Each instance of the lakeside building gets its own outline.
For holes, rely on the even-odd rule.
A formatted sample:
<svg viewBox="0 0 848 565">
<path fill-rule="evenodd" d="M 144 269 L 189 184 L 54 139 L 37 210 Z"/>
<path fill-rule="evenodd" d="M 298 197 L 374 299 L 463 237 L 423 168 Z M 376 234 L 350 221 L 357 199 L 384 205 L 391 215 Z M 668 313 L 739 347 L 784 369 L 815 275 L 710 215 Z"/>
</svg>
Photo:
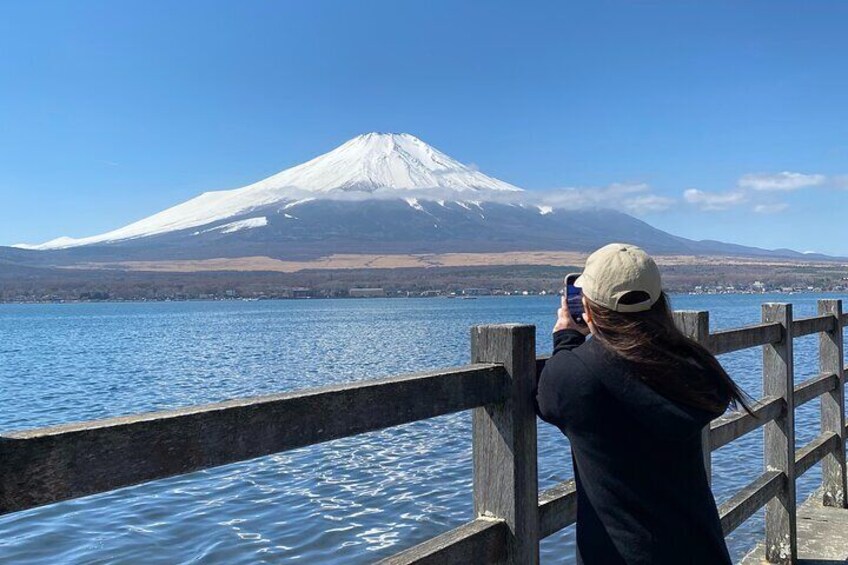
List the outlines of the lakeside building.
<svg viewBox="0 0 848 565">
<path fill-rule="evenodd" d="M 311 298 L 313 294 L 311 288 L 301 287 L 292 287 L 283 289 L 282 293 L 282 297 L 287 298 L 297 299 L 304 298 Z"/>
<path fill-rule="evenodd" d="M 366 298 L 385 297 L 386 294 L 383 288 L 374 287 L 376 288 L 351 288 L 348 293 L 349 297 L 354 298 Z"/>
<path fill-rule="evenodd" d="M 491 290 L 487 288 L 466 288 L 462 290 L 462 294 L 466 296 L 486 296 L 492 294 Z"/>
</svg>

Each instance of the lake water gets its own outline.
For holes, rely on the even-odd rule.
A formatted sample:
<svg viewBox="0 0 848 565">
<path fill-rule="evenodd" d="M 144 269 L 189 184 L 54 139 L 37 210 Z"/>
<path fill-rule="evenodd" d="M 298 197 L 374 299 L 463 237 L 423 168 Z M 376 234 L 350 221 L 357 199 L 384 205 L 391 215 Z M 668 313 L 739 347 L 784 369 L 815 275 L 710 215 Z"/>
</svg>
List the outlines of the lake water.
<svg viewBox="0 0 848 565">
<path fill-rule="evenodd" d="M 1 432 L 304 388 L 467 363 L 469 357 L 469 326 L 484 323 L 516 322 L 537 324 L 539 353 L 550 351 L 549 333 L 558 299 L 554 297 L 486 297 L 475 300 L 405 299 L 26 305 L 0 305 L 0 428 Z M 278 563 L 296 559 L 308 563 L 366 563 L 389 555 L 472 519 L 470 415 L 465 412 L 117 491 L 0 517 L 0 563 Z M 761 302 L 793 302 L 796 317 L 814 315 L 816 295 L 673 296 L 675 309 L 710 309 L 713 330 L 759 322 Z M 762 432 L 750 434 L 714 453 L 713 471 L 715 496 L 721 502 L 762 472 Z M 568 442 L 552 427 L 539 423 L 540 487 L 545 488 L 572 477 Z M 761 353 L 751 350 L 721 357 L 732 376 L 754 397 L 761 394 Z M 574 560 L 574 527 L 570 527 L 542 542 L 543 563 L 568 563 Z M 742 556 L 763 534 L 762 510 L 727 539 L 734 558 Z M 817 373 L 817 341 L 812 336 L 796 340 L 797 381 Z M 798 448 L 819 434 L 817 400 L 797 409 Z M 799 479 L 799 499 L 807 496 L 820 481 L 818 465 Z"/>
</svg>

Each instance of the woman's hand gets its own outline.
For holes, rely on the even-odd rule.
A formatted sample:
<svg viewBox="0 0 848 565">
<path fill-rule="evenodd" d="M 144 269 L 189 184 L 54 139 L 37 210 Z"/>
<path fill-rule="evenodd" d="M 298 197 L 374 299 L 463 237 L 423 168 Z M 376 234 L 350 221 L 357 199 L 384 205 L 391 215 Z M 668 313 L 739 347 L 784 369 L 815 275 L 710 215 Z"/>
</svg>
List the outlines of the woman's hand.
<svg viewBox="0 0 848 565">
<path fill-rule="evenodd" d="M 552 331 L 554 333 L 558 331 L 568 329 L 575 330 L 586 336 L 591 331 L 587 325 L 580 325 L 572 318 L 568 309 L 565 296 L 561 296 L 561 305 L 557 312 L 557 320 Z"/>
</svg>

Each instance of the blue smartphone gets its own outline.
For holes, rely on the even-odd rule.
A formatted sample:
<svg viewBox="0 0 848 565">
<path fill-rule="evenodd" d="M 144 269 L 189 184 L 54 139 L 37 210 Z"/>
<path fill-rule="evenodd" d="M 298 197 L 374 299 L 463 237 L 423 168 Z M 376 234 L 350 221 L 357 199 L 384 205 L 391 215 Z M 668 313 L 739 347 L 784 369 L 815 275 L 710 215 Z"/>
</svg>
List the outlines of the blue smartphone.
<svg viewBox="0 0 848 565">
<path fill-rule="evenodd" d="M 583 318 L 582 290 L 574 285 L 574 281 L 581 275 L 578 273 L 572 273 L 565 277 L 565 283 L 564 294 L 566 298 L 566 302 L 569 313 L 574 321 L 580 325 L 587 325 Z"/>
</svg>

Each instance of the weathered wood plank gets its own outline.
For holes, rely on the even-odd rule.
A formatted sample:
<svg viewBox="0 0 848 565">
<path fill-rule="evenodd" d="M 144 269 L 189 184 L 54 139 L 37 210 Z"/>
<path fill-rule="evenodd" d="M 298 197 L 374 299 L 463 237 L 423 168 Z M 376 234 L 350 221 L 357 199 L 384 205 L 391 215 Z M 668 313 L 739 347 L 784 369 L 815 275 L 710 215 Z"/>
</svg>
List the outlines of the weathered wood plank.
<svg viewBox="0 0 848 565">
<path fill-rule="evenodd" d="M 761 508 L 780 491 L 786 479 L 785 474 L 777 471 L 767 471 L 748 485 L 740 490 L 732 497 L 719 506 L 719 513 L 723 532 L 726 537 L 752 515 Z"/>
<path fill-rule="evenodd" d="M 471 333 L 472 363 L 502 363 L 509 378 L 510 392 L 504 401 L 490 404 L 474 409 L 472 418 L 473 434 L 473 483 L 475 516 L 503 519 L 508 527 L 506 563 L 536 565 L 539 560 L 539 531 L 536 416 L 531 396 L 536 382 L 535 327 L 530 325 L 473 326 Z"/>
<path fill-rule="evenodd" d="M 741 328 L 718 331 L 710 335 L 709 348 L 715 355 L 725 354 L 749 348 L 765 345 L 779 340 L 781 335 L 781 328 L 780 324 L 769 322 Z"/>
<path fill-rule="evenodd" d="M 11 433 L 0 437 L 0 513 L 10 512 L 243 460 L 502 401 L 509 395 L 509 380 L 504 368 L 493 363 L 393 377 L 284 394 L 241 399 L 194 407 Z"/>
<path fill-rule="evenodd" d="M 682 310 L 673 312 L 674 323 L 682 333 L 688 337 L 708 347 L 711 337 L 709 333 L 709 312 L 703 311 L 689 311 Z"/>
<path fill-rule="evenodd" d="M 705 347 L 710 348 L 711 340 L 709 329 L 709 312 L 705 311 L 675 311 L 673 315 L 675 323 L 682 333 Z M 710 425 L 705 425 L 701 433 L 702 453 L 707 479 L 710 483 L 712 482 L 711 459 L 711 436 Z"/>
<path fill-rule="evenodd" d="M 752 408 L 753 416 L 742 410 L 713 420 L 710 426 L 710 450 L 715 450 L 762 426 L 771 421 L 783 413 L 785 405 L 783 398 L 772 396 L 768 396 L 757 402 Z"/>
<path fill-rule="evenodd" d="M 812 377 L 795 386 L 795 407 L 802 405 L 828 392 L 835 390 L 839 384 L 839 380 L 835 373 L 824 373 Z"/>
<path fill-rule="evenodd" d="M 785 410 L 776 418 L 764 426 L 764 461 L 766 469 L 780 471 L 786 474 L 786 480 L 777 494 L 766 505 L 765 543 L 767 559 L 772 563 L 791 564 L 797 560 L 796 500 L 795 477 L 794 383 L 792 304 L 763 304 L 762 313 L 764 323 L 779 323 L 781 327 L 780 341 L 763 346 L 763 395 L 783 397 Z"/>
<path fill-rule="evenodd" d="M 545 538 L 576 522 L 577 504 L 576 485 L 574 480 L 567 480 L 539 494 L 539 511 L 540 537 Z"/>
<path fill-rule="evenodd" d="M 378 562 L 382 565 L 437 565 L 469 563 L 503 563 L 506 555 L 508 528 L 503 520 L 488 518 L 480 518 L 428 540 L 411 548 Z"/>
<path fill-rule="evenodd" d="M 821 315 L 805 318 L 797 319 L 793 321 L 793 336 L 797 338 L 803 336 L 821 332 L 829 332 L 834 330 L 836 326 L 837 318 L 830 314 L 820 314 Z"/>
<path fill-rule="evenodd" d="M 839 445 L 839 436 L 833 432 L 828 431 L 822 433 L 806 445 L 795 452 L 795 472 L 796 478 L 804 473 L 821 460 L 824 456 L 833 451 L 834 447 Z"/>
<path fill-rule="evenodd" d="M 832 324 L 831 329 L 819 334 L 819 346 L 820 372 L 833 373 L 837 380 L 836 386 L 827 393 L 822 396 L 820 409 L 821 417 L 821 430 L 833 433 L 838 437 L 822 461 L 822 492 L 824 505 L 842 508 L 848 507 L 848 490 L 846 466 L 844 389 L 843 330 L 839 324 Z M 837 299 L 818 300 L 818 313 L 838 322 L 842 317 L 842 301 Z"/>
</svg>

